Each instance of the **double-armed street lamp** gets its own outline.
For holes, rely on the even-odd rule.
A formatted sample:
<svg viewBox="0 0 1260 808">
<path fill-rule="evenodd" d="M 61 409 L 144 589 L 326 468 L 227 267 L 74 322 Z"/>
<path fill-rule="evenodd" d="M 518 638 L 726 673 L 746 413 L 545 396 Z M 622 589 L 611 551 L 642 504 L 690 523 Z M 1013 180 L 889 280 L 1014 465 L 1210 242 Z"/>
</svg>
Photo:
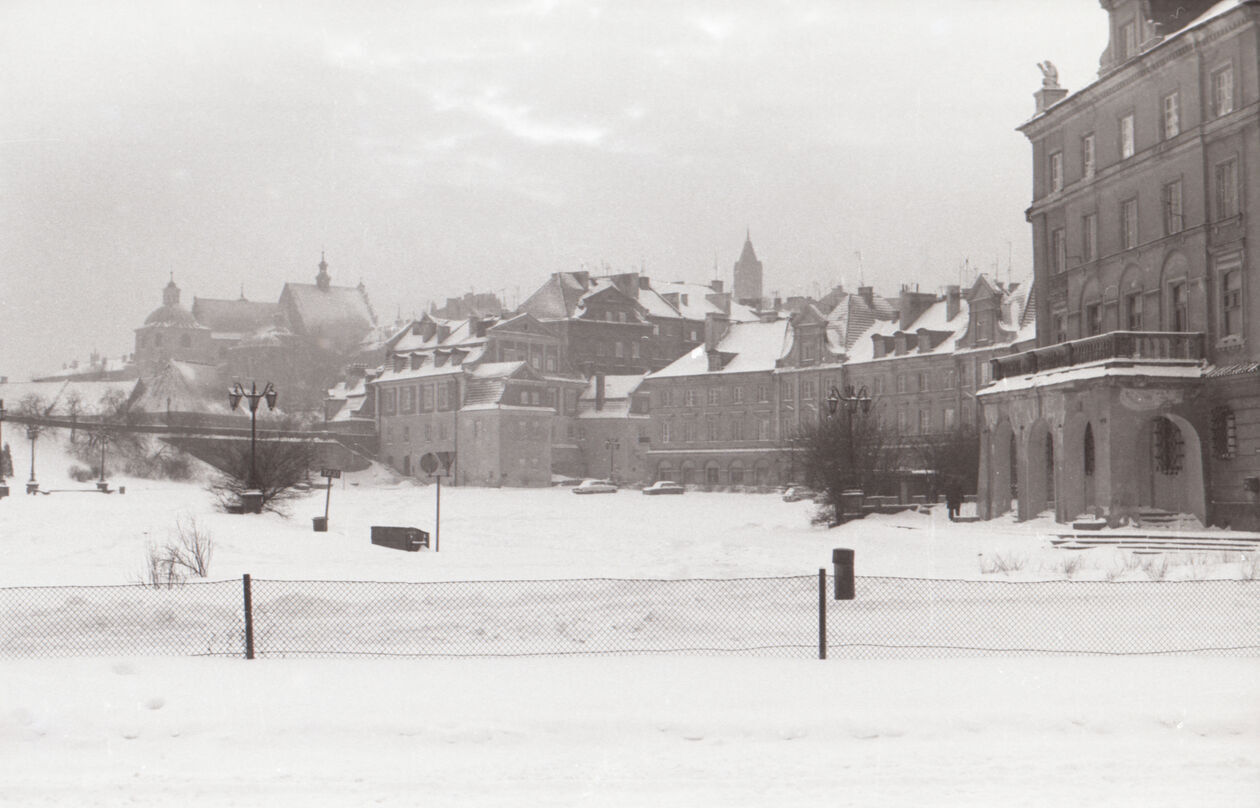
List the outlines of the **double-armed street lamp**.
<svg viewBox="0 0 1260 808">
<path fill-rule="evenodd" d="M 872 403 L 872 399 L 865 385 L 855 392 L 852 385 L 846 385 L 843 393 L 835 386 L 831 386 L 827 399 L 828 410 L 831 417 L 835 417 L 842 404 L 846 413 L 850 470 L 852 469 L 854 459 L 853 436 L 853 420 L 859 409 L 864 416 L 869 413 Z"/>
<path fill-rule="evenodd" d="M 249 485 L 252 490 L 258 490 L 258 484 L 256 470 L 256 417 L 260 401 L 265 400 L 269 409 L 274 409 L 277 396 L 277 392 L 271 382 L 267 383 L 262 391 L 257 390 L 256 382 L 251 382 L 251 387 L 247 392 L 239 382 L 235 382 L 229 391 L 229 401 L 233 410 L 237 409 L 242 399 L 247 400 L 251 415 L 250 472 Z"/>
</svg>

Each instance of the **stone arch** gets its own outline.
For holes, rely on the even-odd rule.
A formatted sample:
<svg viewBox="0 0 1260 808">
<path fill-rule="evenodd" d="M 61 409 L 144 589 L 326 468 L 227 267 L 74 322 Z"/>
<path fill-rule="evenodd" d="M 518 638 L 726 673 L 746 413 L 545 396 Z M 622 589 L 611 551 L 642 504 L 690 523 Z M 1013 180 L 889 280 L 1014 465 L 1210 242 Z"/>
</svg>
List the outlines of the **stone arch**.
<svg viewBox="0 0 1260 808">
<path fill-rule="evenodd" d="M 682 479 L 679 481 L 685 484 L 696 484 L 700 482 L 700 476 L 698 470 L 694 461 L 688 459 L 682 461 L 680 468 L 680 475 Z"/>
<path fill-rule="evenodd" d="M 665 480 L 680 482 L 678 472 L 669 460 L 663 460 L 658 463 L 655 478 L 656 481 Z"/>
<path fill-rule="evenodd" d="M 716 485 L 720 483 L 720 464 L 715 460 L 708 460 L 704 466 L 704 477 L 703 482 L 707 485 Z"/>
<path fill-rule="evenodd" d="M 772 484 L 771 467 L 769 460 L 762 458 L 756 461 L 753 472 L 755 481 L 758 486 L 768 486 Z"/>
<path fill-rule="evenodd" d="M 1054 433 L 1050 423 L 1044 419 L 1039 419 L 1026 430 L 1019 487 L 1020 516 L 1024 519 L 1034 518 L 1045 510 L 1056 506 L 1055 473 L 1055 446 Z"/>
<path fill-rule="evenodd" d="M 1133 455 L 1135 476 L 1137 483 L 1137 503 L 1140 508 L 1193 514 L 1206 524 L 1206 503 L 1202 457 L 1202 443 L 1194 426 L 1184 418 L 1169 411 L 1148 418 L 1137 432 L 1137 440 Z"/>
<path fill-rule="evenodd" d="M 742 485 L 746 483 L 744 464 L 739 459 L 735 459 L 730 464 L 728 468 L 728 478 L 731 485 Z"/>
</svg>

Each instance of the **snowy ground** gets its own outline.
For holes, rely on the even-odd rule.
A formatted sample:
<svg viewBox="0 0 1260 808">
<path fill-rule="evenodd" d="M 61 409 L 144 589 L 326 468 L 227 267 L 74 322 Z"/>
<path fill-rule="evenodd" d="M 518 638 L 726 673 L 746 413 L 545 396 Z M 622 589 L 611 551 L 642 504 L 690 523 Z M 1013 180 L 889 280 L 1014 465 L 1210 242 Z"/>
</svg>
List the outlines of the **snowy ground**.
<svg viewBox="0 0 1260 808">
<path fill-rule="evenodd" d="M 1176 657 L 889 660 L 816 660 L 670 657 L 603 657 L 518 660 L 376 660 L 68 659 L 4 660 L 0 676 L 0 805 L 792 805 L 816 802 L 844 805 L 1255 805 L 1260 788 L 1260 663 L 1255 659 Z M 651 498 L 632 492 L 581 498 L 566 491 L 443 489 L 442 552 L 399 553 L 369 544 L 370 524 L 432 525 L 433 491 L 377 473 L 355 475 L 332 490 L 332 531 L 313 534 L 309 517 L 323 512 L 322 491 L 294 505 L 291 517 L 218 515 L 200 485 L 123 480 L 127 494 L 22 495 L 23 472 L 0 507 L 0 586 L 134 583 L 140 576 L 147 542 L 164 542 L 180 519 L 194 518 L 216 543 L 210 577 L 418 581 L 584 577 L 661 578 L 808 575 L 829 564 L 831 547 L 854 547 L 860 575 L 1016 580 L 1254 578 L 1254 559 L 1234 554 L 1176 554 L 1160 572 L 1111 549 L 1068 553 L 1050 546 L 1051 522 L 951 525 L 937 512 L 863 520 L 831 531 L 809 526 L 811 506 L 766 495 L 706 494 Z M 41 438 L 38 475 L 43 488 L 85 488 L 64 478 L 70 460 Z M 16 467 L 26 469 L 23 444 L 14 443 Z"/>
</svg>

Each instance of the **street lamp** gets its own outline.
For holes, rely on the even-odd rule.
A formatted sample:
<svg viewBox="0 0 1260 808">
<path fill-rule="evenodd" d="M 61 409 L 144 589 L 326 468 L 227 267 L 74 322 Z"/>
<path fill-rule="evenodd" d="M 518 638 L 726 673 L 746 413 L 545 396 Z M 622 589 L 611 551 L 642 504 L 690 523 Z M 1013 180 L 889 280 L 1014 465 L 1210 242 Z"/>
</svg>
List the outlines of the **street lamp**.
<svg viewBox="0 0 1260 808">
<path fill-rule="evenodd" d="M 31 463 L 30 478 L 26 485 L 27 494 L 37 493 L 39 485 L 36 480 L 35 467 L 35 456 L 36 440 L 43 428 L 39 425 L 34 423 L 28 423 L 26 428 L 27 436 L 31 443 L 31 450 L 30 457 Z"/>
<path fill-rule="evenodd" d="M 834 385 L 830 388 L 827 398 L 828 411 L 832 418 L 836 415 L 842 403 L 846 413 L 846 417 L 850 474 L 854 474 L 855 455 L 853 441 L 853 420 L 859 409 L 865 417 L 871 409 L 872 399 L 866 387 L 862 386 L 856 393 L 852 385 L 846 385 L 843 393 Z"/>
<path fill-rule="evenodd" d="M 5 460 L 3 452 L 3 447 L 2 432 L 0 432 L 0 498 L 7 496 L 9 492 L 7 484 L 5 482 Z M 4 405 L 3 399 L 0 399 L 0 429 L 2 426 L 6 412 Z"/>
<path fill-rule="evenodd" d="M 102 491 L 106 491 L 108 486 L 106 479 L 105 465 L 106 457 L 106 447 L 109 441 L 109 433 L 103 428 L 93 432 L 89 440 L 90 445 L 99 445 L 101 454 L 100 469 L 100 478 L 97 484 L 98 489 Z"/>
<path fill-rule="evenodd" d="M 274 409 L 277 396 L 277 392 L 271 382 L 267 383 L 262 391 L 257 391 L 256 382 L 252 382 L 249 392 L 244 389 L 240 382 L 235 382 L 229 391 L 229 401 L 233 410 L 237 409 L 243 398 L 247 400 L 251 415 L 251 431 L 250 476 L 249 481 L 251 492 L 257 492 L 258 488 L 256 470 L 256 416 L 260 401 L 265 400 L 269 409 Z"/>
<path fill-rule="evenodd" d="M 609 452 L 609 479 L 613 480 L 614 460 L 614 452 L 619 449 L 620 445 L 619 440 L 615 438 L 610 438 L 605 440 L 605 446 Z"/>
</svg>

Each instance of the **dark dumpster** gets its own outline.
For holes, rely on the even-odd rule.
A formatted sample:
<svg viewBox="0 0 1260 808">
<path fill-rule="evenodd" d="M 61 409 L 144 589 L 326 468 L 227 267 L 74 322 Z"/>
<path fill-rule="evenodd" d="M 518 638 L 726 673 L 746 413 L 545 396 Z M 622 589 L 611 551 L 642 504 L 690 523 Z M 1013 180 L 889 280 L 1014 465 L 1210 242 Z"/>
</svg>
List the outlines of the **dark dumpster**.
<svg viewBox="0 0 1260 808">
<path fill-rule="evenodd" d="M 375 545 L 412 552 L 418 551 L 422 547 L 427 549 L 430 545 L 430 533 L 413 527 L 385 526 L 371 526 L 371 543 Z"/>
</svg>

